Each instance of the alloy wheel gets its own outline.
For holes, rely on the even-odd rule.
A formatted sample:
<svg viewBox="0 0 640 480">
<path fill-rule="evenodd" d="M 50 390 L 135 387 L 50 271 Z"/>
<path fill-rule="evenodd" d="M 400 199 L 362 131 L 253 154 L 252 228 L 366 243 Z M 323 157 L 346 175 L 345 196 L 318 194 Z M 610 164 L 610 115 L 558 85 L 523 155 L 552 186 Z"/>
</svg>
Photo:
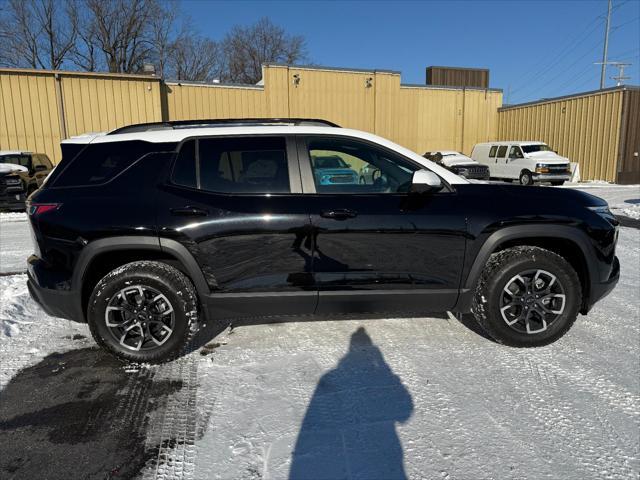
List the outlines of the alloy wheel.
<svg viewBox="0 0 640 480">
<path fill-rule="evenodd" d="M 170 302 L 165 295 L 154 288 L 144 285 L 131 285 L 122 289 L 110 299 L 105 312 L 105 323 L 114 339 L 124 348 L 135 351 L 150 350 L 161 346 L 170 338 L 175 326 L 175 312 Z"/>
<path fill-rule="evenodd" d="M 521 333 L 536 334 L 545 331 L 564 311 L 566 303 L 566 297 L 564 289 L 557 277 L 548 271 L 540 269 L 535 269 L 522 272 L 512 277 L 506 284 L 501 294 L 500 305 L 500 312 L 503 319 L 511 328 Z"/>
</svg>

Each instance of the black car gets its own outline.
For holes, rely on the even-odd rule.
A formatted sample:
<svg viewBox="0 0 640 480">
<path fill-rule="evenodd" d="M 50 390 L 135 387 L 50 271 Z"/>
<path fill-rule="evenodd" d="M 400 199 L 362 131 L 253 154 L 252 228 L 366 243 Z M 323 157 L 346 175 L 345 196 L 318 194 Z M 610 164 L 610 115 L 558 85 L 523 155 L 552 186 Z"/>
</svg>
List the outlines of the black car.
<svg viewBox="0 0 640 480">
<path fill-rule="evenodd" d="M 45 154 L 19 151 L 0 151 L 0 209 L 25 210 L 25 199 L 38 188 L 39 188 L 53 168 L 51 161 Z"/>
<path fill-rule="evenodd" d="M 432 152 L 425 152 L 423 157 L 436 163 L 441 166 L 458 175 L 468 179 L 485 180 L 490 180 L 490 171 L 488 166 L 481 164 L 461 153 L 454 151 L 436 151 Z"/>
<path fill-rule="evenodd" d="M 96 342 L 120 357 L 136 361 L 163 361 L 175 357 L 200 323 L 224 318 L 319 314 L 390 312 L 413 315 L 436 311 L 472 312 L 481 326 L 498 341 L 511 346 L 530 347 L 552 343 L 569 330 L 579 312 L 584 314 L 614 287 L 620 274 L 615 251 L 619 225 L 603 200 L 580 191 L 534 187 L 525 190 L 511 185 L 473 184 L 406 149 L 374 135 L 312 120 L 243 120 L 175 122 L 127 127 L 106 134 L 69 139 L 62 144 L 63 160 L 45 185 L 29 198 L 29 214 L 36 250 L 28 260 L 28 285 L 32 295 L 50 315 L 88 323 Z M 373 166 L 381 172 L 373 184 L 320 182 L 310 158 L 334 155 Z"/>
</svg>

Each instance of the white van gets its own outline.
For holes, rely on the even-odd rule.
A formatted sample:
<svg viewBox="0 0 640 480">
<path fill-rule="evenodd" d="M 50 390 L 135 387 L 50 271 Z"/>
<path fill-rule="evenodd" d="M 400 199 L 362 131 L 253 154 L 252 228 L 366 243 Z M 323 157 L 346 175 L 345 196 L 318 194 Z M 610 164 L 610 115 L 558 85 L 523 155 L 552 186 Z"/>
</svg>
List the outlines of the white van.
<svg viewBox="0 0 640 480">
<path fill-rule="evenodd" d="M 474 146 L 471 156 L 473 160 L 488 166 L 490 171 L 490 177 L 495 178 L 513 180 L 518 179 L 522 185 L 531 185 L 535 182 L 549 182 L 553 185 L 560 185 L 571 179 L 570 160 L 560 156 L 544 143 L 533 141 L 505 141 L 501 142 L 481 143 Z"/>
</svg>

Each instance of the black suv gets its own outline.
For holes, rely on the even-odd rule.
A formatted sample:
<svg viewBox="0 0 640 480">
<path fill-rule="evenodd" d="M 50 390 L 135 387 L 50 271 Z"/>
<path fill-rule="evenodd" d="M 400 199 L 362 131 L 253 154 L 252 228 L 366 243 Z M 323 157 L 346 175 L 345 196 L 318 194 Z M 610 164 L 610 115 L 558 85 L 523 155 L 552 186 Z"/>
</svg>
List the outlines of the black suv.
<svg viewBox="0 0 640 480">
<path fill-rule="evenodd" d="M 24 210 L 26 198 L 42 185 L 47 176 L 53 169 L 52 163 L 45 154 L 19 151 L 0 151 L 0 209 Z"/>
<path fill-rule="evenodd" d="M 202 321 L 227 318 L 314 314 L 390 312 L 411 315 L 437 311 L 472 312 L 482 327 L 497 341 L 511 346 L 528 347 L 550 344 L 567 332 L 580 312 L 584 314 L 616 285 L 620 266 L 614 253 L 619 225 L 603 200 L 577 190 L 471 183 L 408 150 L 372 134 L 341 128 L 320 120 L 254 120 L 177 122 L 129 126 L 106 134 L 79 137 L 62 142 L 63 160 L 45 185 L 29 198 L 28 210 L 36 251 L 28 260 L 29 291 L 49 314 L 88 323 L 97 343 L 126 360 L 159 362 L 174 357 Z M 336 155 L 357 172 L 369 167 L 380 172 L 369 182 L 323 182 L 310 159 Z"/>
</svg>

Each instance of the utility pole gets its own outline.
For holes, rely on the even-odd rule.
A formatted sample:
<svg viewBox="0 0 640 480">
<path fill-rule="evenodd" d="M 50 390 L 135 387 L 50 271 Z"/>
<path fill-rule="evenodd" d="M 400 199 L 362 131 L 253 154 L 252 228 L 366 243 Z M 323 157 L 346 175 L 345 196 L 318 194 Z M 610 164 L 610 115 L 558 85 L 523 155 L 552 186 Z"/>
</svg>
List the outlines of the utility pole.
<svg viewBox="0 0 640 480">
<path fill-rule="evenodd" d="M 610 23 L 612 8 L 612 0 L 608 0 L 608 10 L 606 22 L 605 34 L 602 65 L 601 72 L 600 89 L 604 89 L 605 85 L 606 70 L 607 62 L 608 45 L 609 37 Z"/>
<path fill-rule="evenodd" d="M 632 77 L 624 76 L 624 71 L 625 67 L 632 65 L 628 63 L 612 62 L 611 63 L 612 65 L 619 69 L 619 72 L 617 76 L 611 77 L 612 79 L 617 81 L 617 86 L 619 86 L 623 84 L 624 80 L 628 80 Z"/>
</svg>

